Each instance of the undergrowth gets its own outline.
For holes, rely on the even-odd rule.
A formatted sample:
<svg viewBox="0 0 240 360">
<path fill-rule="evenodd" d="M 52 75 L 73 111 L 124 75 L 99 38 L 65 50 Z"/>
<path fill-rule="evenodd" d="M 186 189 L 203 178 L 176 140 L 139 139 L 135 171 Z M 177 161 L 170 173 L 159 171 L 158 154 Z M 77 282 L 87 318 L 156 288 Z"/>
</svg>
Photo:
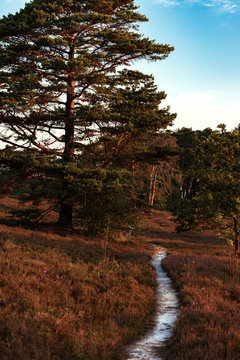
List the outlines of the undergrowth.
<svg viewBox="0 0 240 360">
<path fill-rule="evenodd" d="M 55 359 L 74 360 L 106 360 L 122 358 L 122 350 L 125 345 L 137 337 L 148 325 L 148 319 L 154 308 L 154 301 L 155 279 L 154 271 L 149 264 L 150 247 L 140 242 L 130 241 L 110 243 L 107 250 L 107 257 L 104 256 L 103 245 L 99 239 L 87 240 L 76 235 L 66 236 L 57 235 L 51 232 L 47 233 L 0 225 L 0 360 L 51 360 Z"/>
<path fill-rule="evenodd" d="M 168 255 L 163 262 L 163 266 L 172 279 L 174 285 L 178 292 L 180 300 L 180 314 L 174 328 L 172 336 L 168 341 L 165 348 L 158 351 L 159 355 L 166 360 L 240 360 L 240 329 L 239 325 L 240 311 L 240 275 L 239 258 L 234 255 L 232 249 L 228 247 L 224 241 L 215 237 L 213 232 L 207 231 L 200 233 L 185 233 L 179 234 L 175 232 L 174 218 L 166 212 L 152 212 L 151 216 L 146 217 L 140 238 L 145 239 L 150 238 L 153 242 L 163 245 L 168 250 Z"/>
</svg>

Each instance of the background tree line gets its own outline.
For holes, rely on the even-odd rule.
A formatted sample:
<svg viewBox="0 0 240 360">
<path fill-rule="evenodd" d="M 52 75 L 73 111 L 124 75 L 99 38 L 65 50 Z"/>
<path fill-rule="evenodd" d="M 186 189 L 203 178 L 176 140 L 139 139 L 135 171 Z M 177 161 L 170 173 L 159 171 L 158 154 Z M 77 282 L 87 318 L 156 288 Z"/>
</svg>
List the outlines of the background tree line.
<svg viewBox="0 0 240 360">
<path fill-rule="evenodd" d="M 182 177 L 179 200 L 175 205 L 175 211 L 177 215 L 178 227 L 179 231 L 196 230 L 200 230 L 207 226 L 216 230 L 219 236 L 235 247 L 235 252 L 239 252 L 240 218 L 240 139 L 239 127 L 231 131 L 227 131 L 225 124 L 220 124 L 217 130 L 212 130 L 208 128 L 202 131 L 194 131 L 184 128 L 175 133 L 179 147 L 183 150 L 179 158 L 179 164 L 182 170 Z"/>
</svg>

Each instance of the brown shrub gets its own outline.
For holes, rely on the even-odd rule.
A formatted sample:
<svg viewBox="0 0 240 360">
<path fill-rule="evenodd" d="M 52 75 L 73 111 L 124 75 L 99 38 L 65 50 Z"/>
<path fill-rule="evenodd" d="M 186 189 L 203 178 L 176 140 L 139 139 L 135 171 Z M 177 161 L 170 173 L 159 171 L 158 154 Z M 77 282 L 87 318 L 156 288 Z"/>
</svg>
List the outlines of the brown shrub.
<svg viewBox="0 0 240 360">
<path fill-rule="evenodd" d="M 0 360 L 59 359 L 100 359 L 118 359 L 123 345 L 135 338 L 141 333 L 154 307 L 154 289 L 155 285 L 154 272 L 149 262 L 150 247 L 139 243 L 133 240 L 122 243 L 110 243 L 107 254 L 107 258 L 104 258 L 104 250 L 99 239 L 88 240 L 75 235 L 65 236 L 23 229 L 18 227 L 12 228 L 5 225 L 0 225 L 0 356 Z"/>
<path fill-rule="evenodd" d="M 164 245 L 168 250 L 169 256 L 163 260 L 163 264 L 166 270 L 172 278 L 179 293 L 181 304 L 181 312 L 174 329 L 172 338 L 168 341 L 165 349 L 159 350 L 159 354 L 166 360 L 201 360 L 205 359 L 212 360 L 240 360 L 240 329 L 239 325 L 240 311 L 240 274 L 239 259 L 233 256 L 232 252 L 224 242 L 215 237 L 213 232 L 207 231 L 200 233 L 189 233 L 179 234 L 175 232 L 171 216 L 166 213 L 153 212 L 147 218 L 143 231 L 139 236 L 146 239 L 149 233 L 153 242 Z"/>
</svg>

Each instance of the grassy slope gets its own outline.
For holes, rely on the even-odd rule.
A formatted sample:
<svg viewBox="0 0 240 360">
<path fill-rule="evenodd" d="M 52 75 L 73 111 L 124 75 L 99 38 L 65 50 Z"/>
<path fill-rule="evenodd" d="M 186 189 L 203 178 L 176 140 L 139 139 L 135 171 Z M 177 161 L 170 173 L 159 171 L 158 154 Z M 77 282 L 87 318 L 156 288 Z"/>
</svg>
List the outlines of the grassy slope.
<svg viewBox="0 0 240 360">
<path fill-rule="evenodd" d="M 117 359 L 122 356 L 120 351 L 124 345 L 139 335 L 148 323 L 149 316 L 154 310 L 154 291 L 155 285 L 154 272 L 149 263 L 149 259 L 151 252 L 149 245 L 134 240 L 110 244 L 105 260 L 103 245 L 99 239 L 89 240 L 74 235 L 64 236 L 57 235 L 52 232 L 31 231 L 18 227 L 9 227 L 5 225 L 0 225 L 0 360 L 23 360 L 82 359 L 86 360 Z M 2 217 L 7 207 L 17 206 L 13 199 L 5 199 L 5 203 L 0 204 L 0 214 Z"/>
<path fill-rule="evenodd" d="M 148 239 L 167 248 L 169 256 L 165 259 L 163 265 L 173 280 L 175 286 L 179 292 L 181 305 L 181 314 L 176 324 L 172 338 L 168 341 L 166 349 L 158 351 L 165 360 L 200 360 L 204 359 L 221 360 L 240 360 L 240 280 L 239 259 L 235 258 L 223 241 L 218 240 L 211 232 L 177 234 L 174 229 L 173 218 L 167 213 L 152 212 L 151 216 L 146 217 L 145 222 L 139 237 L 141 240 Z"/>
<path fill-rule="evenodd" d="M 240 359 L 240 331 L 239 326 L 240 304 L 240 277 L 238 260 L 231 256 L 228 247 L 209 232 L 199 234 L 193 233 L 178 235 L 174 229 L 173 218 L 166 212 L 154 212 L 145 218 L 141 231 L 135 240 L 109 244 L 108 257 L 104 260 L 104 247 L 99 239 L 89 240 L 75 236 L 62 236 L 49 232 L 34 231 L 0 225 L 0 360 L 31 359 L 82 359 L 87 360 L 116 359 L 124 357 L 121 351 L 123 346 L 141 333 L 147 326 L 149 317 L 154 307 L 154 273 L 148 262 L 151 251 L 146 242 L 151 241 L 162 245 L 168 249 L 169 256 L 164 260 L 164 266 L 174 280 L 174 284 L 179 291 L 181 303 L 181 314 L 176 324 L 172 338 L 168 342 L 166 348 L 158 351 L 165 360 L 201 359 L 226 360 Z M 0 202 L 0 217 L 4 216 L 6 209 L 18 206 L 13 198 Z"/>
</svg>

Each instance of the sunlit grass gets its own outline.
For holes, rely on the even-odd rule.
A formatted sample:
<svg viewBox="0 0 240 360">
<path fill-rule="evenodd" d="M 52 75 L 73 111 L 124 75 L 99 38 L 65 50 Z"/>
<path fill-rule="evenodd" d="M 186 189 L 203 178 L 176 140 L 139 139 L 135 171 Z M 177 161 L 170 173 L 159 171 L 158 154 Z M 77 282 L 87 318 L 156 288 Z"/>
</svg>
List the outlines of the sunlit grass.
<svg viewBox="0 0 240 360">
<path fill-rule="evenodd" d="M 181 304 L 181 312 L 173 332 L 173 336 L 167 343 L 166 349 L 159 351 L 160 355 L 166 360 L 208 359 L 217 360 L 240 360 L 240 329 L 239 325 L 240 313 L 240 277 L 239 258 L 234 256 L 232 250 L 221 240 L 215 237 L 213 232 L 207 231 L 200 233 L 189 233 L 177 234 L 174 228 L 173 217 L 166 213 L 153 212 L 150 216 L 146 217 L 145 226 L 140 236 L 146 239 L 150 237 L 153 242 L 161 244 L 168 249 L 168 256 L 163 262 L 164 267 L 174 281 L 174 285 L 178 291 Z"/>
<path fill-rule="evenodd" d="M 154 272 L 149 263 L 151 251 L 149 246 L 133 239 L 120 242 L 110 242 L 105 258 L 103 242 L 99 239 L 86 239 L 74 234 L 61 236 L 49 231 L 48 233 L 4 225 L 0 225 L 0 356 L 0 360 L 45 359 L 82 359 L 86 360 L 117 359 L 122 357 L 121 353 L 124 345 L 139 336 L 148 325 L 149 317 L 154 309 L 154 293 L 155 285 Z"/>
<path fill-rule="evenodd" d="M 0 359 L 7 360 L 24 359 L 54 359 L 115 360 L 124 358 L 123 349 L 125 344 L 129 343 L 147 329 L 150 317 L 154 310 L 155 273 L 149 263 L 151 252 L 151 242 L 164 246 L 168 252 L 168 257 L 162 263 L 173 280 L 180 297 L 181 311 L 171 338 L 164 349 L 159 350 L 160 356 L 167 360 L 218 359 L 235 360 L 240 359 L 240 277 L 239 260 L 224 242 L 215 237 L 212 232 L 176 234 L 173 218 L 168 212 L 153 212 L 145 217 L 140 230 L 135 237 L 119 242 L 110 242 L 105 259 L 104 241 L 97 239 L 86 239 L 73 234 L 59 235 L 50 230 L 46 232 L 0 225 L 0 259 L 1 263 L 0 284 Z M 16 206 L 13 199 L 5 207 L 0 205 L 0 212 L 4 215 L 5 208 Z"/>
</svg>

